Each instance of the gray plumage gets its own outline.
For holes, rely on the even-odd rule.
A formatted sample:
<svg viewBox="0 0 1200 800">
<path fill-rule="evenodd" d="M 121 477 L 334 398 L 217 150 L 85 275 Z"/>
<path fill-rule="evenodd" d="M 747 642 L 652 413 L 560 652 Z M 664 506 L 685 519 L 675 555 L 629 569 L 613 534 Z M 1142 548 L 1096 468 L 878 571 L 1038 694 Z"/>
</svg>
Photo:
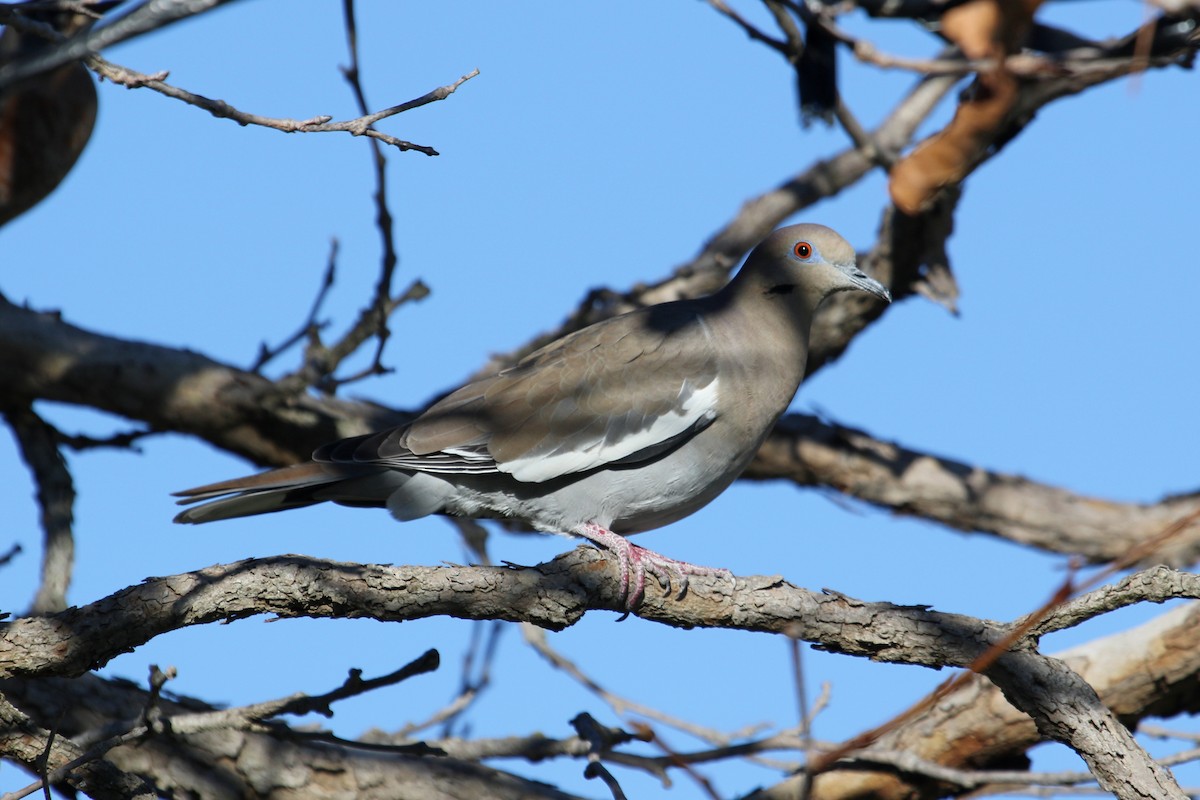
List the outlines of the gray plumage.
<svg viewBox="0 0 1200 800">
<path fill-rule="evenodd" d="M 584 328 L 536 351 L 509 369 L 466 385 L 436 403 L 408 425 L 327 445 L 314 452 L 312 462 L 179 492 L 181 504 L 209 501 L 181 512 L 175 522 L 198 523 L 287 509 L 327 501 L 353 506 L 385 507 L 401 521 L 436 513 L 480 518 L 514 517 L 541 531 L 580 535 L 615 551 L 623 566 L 623 583 L 636 582 L 630 606 L 640 599 L 646 569 L 684 576 L 695 569 L 629 544 L 619 536 L 663 526 L 696 511 L 723 491 L 741 472 L 791 400 L 803 378 L 812 318 L 823 299 L 838 291 L 861 290 L 890 301 L 885 288 L 856 269 L 854 249 L 832 229 L 806 223 L 779 229 L 757 246 L 735 278 L 717 294 L 640 309 Z"/>
</svg>

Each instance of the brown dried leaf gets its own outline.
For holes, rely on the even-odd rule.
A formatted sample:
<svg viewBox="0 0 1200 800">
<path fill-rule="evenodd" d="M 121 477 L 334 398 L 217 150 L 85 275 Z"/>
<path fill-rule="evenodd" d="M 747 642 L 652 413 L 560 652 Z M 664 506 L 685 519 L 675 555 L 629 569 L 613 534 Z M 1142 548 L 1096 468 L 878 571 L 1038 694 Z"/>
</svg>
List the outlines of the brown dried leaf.
<svg viewBox="0 0 1200 800">
<path fill-rule="evenodd" d="M 963 180 L 979 161 L 979 157 L 996 139 L 1016 99 L 1018 87 L 1016 78 L 1001 64 L 994 69 L 980 74 L 971 90 L 960 104 L 953 119 L 942 131 L 929 137 L 893 167 L 889 188 L 894 204 L 904 212 L 913 216 L 928 208 L 940 191 Z M 949 10 L 942 16 L 942 33 L 959 46 L 967 57 L 973 60 L 991 59 L 1000 62 L 1024 36 L 1041 0 L 1022 0 L 1018 2 L 1001 2 L 997 0 L 974 0 Z"/>
</svg>

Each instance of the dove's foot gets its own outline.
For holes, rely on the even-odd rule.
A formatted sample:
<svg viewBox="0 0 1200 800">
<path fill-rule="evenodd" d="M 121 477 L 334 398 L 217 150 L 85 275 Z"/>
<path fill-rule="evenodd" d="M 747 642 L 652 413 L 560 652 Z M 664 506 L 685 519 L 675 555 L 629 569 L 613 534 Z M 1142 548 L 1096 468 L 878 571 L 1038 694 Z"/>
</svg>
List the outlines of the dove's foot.
<svg viewBox="0 0 1200 800">
<path fill-rule="evenodd" d="M 726 569 L 705 567 L 669 558 L 658 553 L 631 543 L 624 537 L 595 524 L 586 527 L 578 533 L 598 546 L 612 553 L 617 559 L 621 577 L 620 592 L 624 600 L 626 615 L 639 607 L 644 597 L 647 573 L 653 574 L 666 594 L 671 590 L 673 580 L 678 589 L 675 597 L 682 598 L 686 593 L 690 576 L 717 577 L 733 581 L 733 575 Z"/>
</svg>

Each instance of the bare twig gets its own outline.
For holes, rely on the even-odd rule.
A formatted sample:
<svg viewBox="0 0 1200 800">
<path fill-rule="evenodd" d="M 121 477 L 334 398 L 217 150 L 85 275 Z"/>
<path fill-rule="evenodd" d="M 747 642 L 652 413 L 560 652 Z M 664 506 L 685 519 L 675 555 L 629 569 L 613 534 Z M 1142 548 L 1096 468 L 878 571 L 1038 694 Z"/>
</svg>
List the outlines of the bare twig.
<svg viewBox="0 0 1200 800">
<path fill-rule="evenodd" d="M 615 777 L 604 767 L 602 760 L 615 746 L 632 740 L 635 736 L 623 730 L 603 726 L 589 714 L 585 712 L 577 715 L 569 721 L 575 729 L 578 736 L 589 745 L 586 753 L 587 765 L 583 774 L 586 779 L 600 778 L 608 788 L 615 800 L 625 800 L 625 795 Z"/>
<path fill-rule="evenodd" d="M 589 779 L 600 778 L 609 790 L 614 800 L 626 800 L 626 796 L 615 778 L 603 765 L 599 760 L 589 760 L 583 774 L 585 778 Z"/>
<path fill-rule="evenodd" d="M 779 750 L 800 750 L 803 743 L 795 731 L 784 731 L 753 740 L 692 751 L 676 752 L 661 756 L 647 756 L 612 750 L 605 757 L 607 761 L 642 770 L 669 783 L 668 770 L 686 764 L 702 764 L 743 757 L 753 758 L 760 763 L 785 772 L 793 772 L 797 767 L 797 763 L 759 758 L 762 753 Z M 557 756 L 578 757 L 587 753 L 589 745 L 580 738 L 550 739 L 540 735 L 466 741 L 461 739 L 429 740 L 429 745 L 445 751 L 451 756 L 468 759 L 523 758 L 534 762 Z M 635 731 L 632 738 L 649 741 L 654 738 L 653 732 L 640 721 L 630 724 Z M 835 745 L 828 743 L 818 743 L 819 747 L 829 749 Z"/>
<path fill-rule="evenodd" d="M 450 724 L 470 707 L 490 684 L 491 676 L 490 669 L 494 659 L 497 644 L 504 627 L 503 623 L 492 621 L 477 621 L 472 629 L 472 643 L 465 655 L 459 692 L 451 701 L 422 721 L 405 725 L 393 735 L 398 738 L 408 738 L 416 733 L 443 724 L 443 737 L 448 737 Z M 481 642 L 486 637 L 479 676 L 473 680 L 471 674 L 472 666 Z M 487 637 L 482 635 L 486 629 Z"/>
<path fill-rule="evenodd" d="M 375 185 L 376 224 L 380 234 L 382 249 L 380 273 L 372 300 L 360 313 L 357 320 L 339 341 L 327 347 L 316 335 L 310 337 L 302 368 L 277 382 L 284 391 L 295 392 L 311 385 L 331 395 L 341 386 L 375 375 L 385 374 L 391 370 L 383 366 L 382 357 L 390 333 L 387 322 L 391 314 L 404 303 L 425 298 L 430 290 L 418 279 L 399 295 L 393 296 L 391 288 L 398 259 L 394 238 L 393 218 L 387 203 L 386 158 L 378 143 L 372 140 L 371 147 Z M 368 126 L 380 116 L 367 114 L 367 102 L 360 75 L 357 28 L 353 0 L 343 0 L 350 63 L 342 72 L 364 116 L 360 132 L 371 132 Z M 348 376 L 335 377 L 334 373 L 342 362 L 372 336 L 377 343 L 370 366 Z M 440 88 L 397 109 L 401 111 L 443 99 L 465 81 L 478 74 L 476 69 L 452 85 Z"/>
<path fill-rule="evenodd" d="M 957 769 L 919 758 L 911 753 L 896 751 L 866 750 L 842 760 L 838 766 L 873 765 L 889 766 L 908 773 L 947 783 L 964 790 L 990 786 L 1071 786 L 1096 783 L 1095 776 L 1088 772 L 1040 772 L 1009 770 L 975 770 Z"/>
<path fill-rule="evenodd" d="M 1159 725 L 1151 723 L 1143 723 L 1138 726 L 1138 733 L 1154 738 L 1161 739 L 1176 739 L 1196 743 L 1200 743 L 1200 732 L 1184 731 L 1169 728 Z"/>
<path fill-rule="evenodd" d="M 480 622 L 473 623 L 469 645 L 464 655 L 461 671 L 459 697 L 469 696 L 471 700 L 467 703 L 459 704 L 454 714 L 442 718 L 442 734 L 445 738 L 451 735 L 451 726 L 472 703 L 479 698 L 491 684 L 491 669 L 495 659 L 500 639 L 509 626 L 504 622 Z"/>
<path fill-rule="evenodd" d="M 524 623 L 522 630 L 525 641 L 540 655 L 556 668 L 561 669 L 584 687 L 598 696 L 620 717 L 631 713 L 667 725 L 704 741 L 725 745 L 734 740 L 749 735 L 755 728 L 732 734 L 727 734 L 689 722 L 620 696 L 606 689 L 585 673 L 573 662 L 550 646 L 544 629 Z"/>
<path fill-rule="evenodd" d="M 12 544 L 6 552 L 0 554 L 0 567 L 6 566 L 17 556 L 24 551 L 19 541 Z"/>
<path fill-rule="evenodd" d="M 210 98 L 167 84 L 165 72 L 148 75 L 114 64 L 98 56 L 93 56 L 85 61 L 97 74 L 127 88 L 147 88 L 207 111 L 215 117 L 233 120 L 241 125 L 253 125 L 272 129 L 287 133 L 310 133 L 343 132 L 358 136 L 365 136 L 376 142 L 382 142 L 403 151 L 412 150 L 431 156 L 439 155 L 434 148 L 409 142 L 376 130 L 371 126 L 384 119 L 448 97 L 463 83 L 479 74 L 477 69 L 450 84 L 441 87 L 413 100 L 372 113 L 363 110 L 363 116 L 345 121 L 332 121 L 332 117 L 323 115 L 301 120 L 288 118 L 269 117 L 242 111 L 223 101 Z"/>
<path fill-rule="evenodd" d="M 792 49 L 787 42 L 775 39 L 755 26 L 731 8 L 722 0 L 709 0 L 709 4 L 719 12 L 723 14 L 740 27 L 752 39 L 760 42 L 775 50 L 786 57 L 791 54 Z"/>
<path fill-rule="evenodd" d="M 642 722 L 637 722 L 632 725 L 643 739 L 649 740 L 666 754 L 662 759 L 664 777 L 667 766 L 679 768 L 693 781 L 710 800 L 721 800 L 710 780 L 695 768 L 696 761 L 687 759 L 670 747 L 657 735 L 649 724 Z"/>
<path fill-rule="evenodd" d="M 70 472 L 58 446 L 59 432 L 41 418 L 28 403 L 6 407 L 2 412 L 16 440 L 23 459 L 29 468 L 37 488 L 36 495 L 44 541 L 41 581 L 30 610 L 31 614 L 49 614 L 67 608 L 66 593 L 71 581 L 74 560 L 73 515 L 75 492 Z"/>
<path fill-rule="evenodd" d="M 348 678 L 341 687 L 317 696 L 298 696 L 278 701 L 272 706 L 261 704 L 247 707 L 246 717 L 252 719 L 263 719 L 284 714 L 302 715 L 309 713 L 317 713 L 330 718 L 333 714 L 330 707 L 332 703 L 384 687 L 396 684 L 413 677 L 435 671 L 440 667 L 439 651 L 431 649 L 404 666 L 386 675 L 371 679 L 362 680 L 362 670 L 352 669 Z"/>
<path fill-rule="evenodd" d="M 136 429 L 116 433 L 102 437 L 94 437 L 82 434 L 67 434 L 57 431 L 57 439 L 59 444 L 78 452 L 95 449 L 113 448 L 118 449 L 127 449 L 137 453 L 142 452 L 136 443 L 145 438 L 162 432 L 145 429 Z"/>
<path fill-rule="evenodd" d="M 331 241 L 326 267 L 321 283 L 308 315 L 298 330 L 273 349 L 264 342 L 260 345 L 260 353 L 249 370 L 258 374 L 266 364 L 305 338 L 313 338 L 328 324 L 318 321 L 321 308 L 335 282 L 336 269 L 339 246 L 338 240 L 335 236 Z"/>
<path fill-rule="evenodd" d="M 373 129 L 376 123 L 388 118 L 447 98 L 464 83 L 479 74 L 477 69 L 444 86 L 439 87 L 415 99 L 371 113 L 363 106 L 361 117 L 335 122 L 330 115 L 320 115 L 304 119 L 268 117 L 240 110 L 224 101 L 210 98 L 166 83 L 168 71 L 146 74 L 114 63 L 98 55 L 81 54 L 85 64 L 99 76 L 130 89 L 146 88 L 204 110 L 218 118 L 230 119 L 243 126 L 252 125 L 290 133 L 310 133 L 343 132 L 356 136 L 365 136 L 403 151 L 412 150 L 431 156 L 439 155 L 435 148 L 406 141 Z M 24 17 L 0 7 L 0 22 L 12 25 L 22 31 L 36 34 L 65 47 L 70 40 L 48 25 Z M 47 64 L 57 60 L 59 50 L 50 50 Z M 4 73 L 10 66 L 0 67 L 0 88 L 5 84 Z M 20 61 L 11 66 L 23 69 L 27 61 Z M 67 58 L 63 64 L 76 58 Z"/>
</svg>

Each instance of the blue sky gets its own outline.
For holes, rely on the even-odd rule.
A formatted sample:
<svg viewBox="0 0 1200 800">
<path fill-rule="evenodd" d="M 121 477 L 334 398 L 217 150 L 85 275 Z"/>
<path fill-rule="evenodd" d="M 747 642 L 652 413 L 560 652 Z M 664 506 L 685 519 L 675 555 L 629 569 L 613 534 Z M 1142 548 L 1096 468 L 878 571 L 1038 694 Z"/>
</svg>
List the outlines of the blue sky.
<svg viewBox="0 0 1200 800">
<path fill-rule="evenodd" d="M 441 156 L 388 152 L 400 266 L 397 286 L 420 276 L 434 293 L 395 316 L 386 360 L 397 372 L 350 388 L 349 394 L 410 408 L 457 383 L 488 358 L 556 325 L 590 288 L 658 279 L 687 259 L 747 200 L 847 144 L 840 130 L 799 127 L 790 70 L 702 2 L 501 4 L 362 2 L 360 12 L 362 70 L 373 109 L 407 101 L 477 68 L 482 72 L 449 99 L 383 122 L 383 131 L 439 149 Z M 1031 127 L 968 181 L 949 252 L 963 293 L 960 318 L 916 297 L 901 304 L 853 344 L 845 358 L 803 386 L 794 404 L 911 447 L 1112 499 L 1142 502 L 1195 488 L 1197 315 L 1195 130 L 1200 121 L 1196 76 L 1174 69 L 1111 84 L 1045 108 Z M 305 317 L 334 236 L 341 242 L 338 283 L 325 309 L 336 331 L 351 321 L 373 287 L 378 263 L 368 148 L 344 134 L 292 135 L 237 125 L 151 93 L 101 85 L 97 131 L 74 172 L 49 200 L 0 232 L 0 292 L 102 333 L 194 349 L 235 364 L 250 364 L 261 341 L 279 342 Z M 797 585 L 1005 620 L 1038 606 L 1062 577 L 1063 559 L 893 516 L 816 490 L 739 484 L 697 515 L 637 540 L 668 555 L 745 574 L 781 574 Z M 186 529 L 171 525 L 171 491 L 247 472 L 248 465 L 192 440 L 166 436 L 146 441 L 142 451 L 68 455 L 77 485 L 77 572 L 69 600 L 82 605 L 140 580 L 248 557 L 290 552 L 351 561 L 428 564 L 464 559 L 451 526 L 434 519 L 398 526 L 383 513 L 325 508 Z M 339 706 L 331 725 L 344 736 L 423 718 L 453 696 L 471 624 L 450 619 L 406 623 L 250 620 L 171 633 L 111 663 L 103 672 L 143 681 L 149 663 L 179 667 L 175 690 L 234 705 L 338 685 L 350 666 L 381 675 L 434 646 L 444 655 L 441 671 Z M 338 2 L 287 5 L 260 0 L 237 3 L 105 54 L 143 72 L 170 69 L 170 82 L 262 115 L 355 117 L 338 65 L 347 63 Z M 786 643 L 773 637 L 718 631 L 679 631 L 599 612 L 550 640 L 611 690 L 701 724 L 731 730 L 762 721 L 786 728 L 796 721 Z M 544 664 L 508 630 L 489 691 L 468 717 L 472 735 L 571 734 L 567 721 L 582 710 L 616 724 L 602 703 Z M 837 740 L 883 721 L 942 680 L 940 673 L 809 652 L 809 692 L 830 681 L 833 705 L 816 721 L 816 737 Z M 5 538 L 27 548 L 0 581 L 0 608 L 25 609 L 36 585 L 39 534 L 30 481 L 8 437 L 0 437 L 0 502 L 6 510 Z M 887 190 L 879 174 L 797 218 L 833 225 L 862 250 L 871 245 Z M 913 77 L 852 64 L 842 53 L 844 97 L 866 125 L 876 125 Z M 1126 33 L 1143 18 L 1136 2 L 1051 4 L 1040 16 L 1065 23 L 1086 17 L 1088 35 Z M 905 23 L 849 18 L 845 25 L 895 54 L 931 56 L 939 43 Z M 534 564 L 570 547 L 566 539 L 498 534 L 490 542 L 494 558 Z M 603 787 L 583 780 L 580 762 L 505 766 L 586 796 L 603 797 Z M 104 434 L 126 424 L 99 414 L 44 404 L 40 410 L 66 430 Z M 719 791 L 730 796 L 778 779 L 769 769 L 729 765 L 710 770 Z M 1049 640 L 1056 649 L 1162 612 L 1136 609 Z M 632 796 L 700 797 L 684 776 L 669 793 L 641 774 L 616 772 Z M 4 764 L 0 792 L 28 780 Z M 663 732 L 675 748 L 696 746 L 683 735 Z M 1050 768 L 1071 763 L 1044 747 Z"/>
</svg>

